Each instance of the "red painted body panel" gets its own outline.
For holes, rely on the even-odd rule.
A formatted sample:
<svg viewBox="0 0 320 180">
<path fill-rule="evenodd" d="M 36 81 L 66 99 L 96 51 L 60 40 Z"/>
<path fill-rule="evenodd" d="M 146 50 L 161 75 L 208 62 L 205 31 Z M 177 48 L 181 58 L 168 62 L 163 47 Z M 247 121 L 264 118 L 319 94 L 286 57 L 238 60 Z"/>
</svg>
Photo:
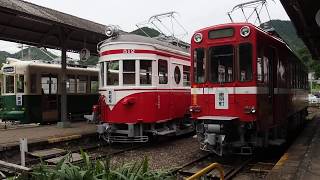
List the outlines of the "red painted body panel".
<svg viewBox="0 0 320 180">
<path fill-rule="evenodd" d="M 189 90 L 170 92 L 169 88 L 166 92 L 160 91 L 137 93 L 132 94 L 122 99 L 111 109 L 104 101 L 100 101 L 100 106 L 102 107 L 101 114 L 102 115 L 101 120 L 107 123 L 155 123 L 161 121 L 166 121 L 178 118 L 183 118 L 187 111 L 190 104 L 190 94 Z M 129 104 L 128 100 L 131 101 Z"/>
</svg>

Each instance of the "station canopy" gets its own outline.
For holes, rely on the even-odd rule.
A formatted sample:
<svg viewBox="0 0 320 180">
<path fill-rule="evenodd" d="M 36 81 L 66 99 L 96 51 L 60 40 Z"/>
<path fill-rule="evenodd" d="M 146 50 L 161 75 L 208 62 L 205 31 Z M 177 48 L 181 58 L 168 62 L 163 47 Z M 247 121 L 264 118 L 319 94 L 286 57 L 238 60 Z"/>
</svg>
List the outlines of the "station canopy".
<svg viewBox="0 0 320 180">
<path fill-rule="evenodd" d="M 320 0 L 280 0 L 287 13 L 294 25 L 297 31 L 298 36 L 303 40 L 310 51 L 314 59 L 320 59 Z"/>
<path fill-rule="evenodd" d="M 63 45 L 68 51 L 79 52 L 81 49 L 86 48 L 90 50 L 91 54 L 97 55 L 97 44 L 108 37 L 104 33 L 105 29 L 105 25 L 97 23 L 67 14 L 48 8 L 40 6 L 27 2 L 19 0 L 0 0 L 0 39 L 20 43 L 27 44 L 39 47 L 44 47 L 56 49 L 61 49 Z"/>
</svg>

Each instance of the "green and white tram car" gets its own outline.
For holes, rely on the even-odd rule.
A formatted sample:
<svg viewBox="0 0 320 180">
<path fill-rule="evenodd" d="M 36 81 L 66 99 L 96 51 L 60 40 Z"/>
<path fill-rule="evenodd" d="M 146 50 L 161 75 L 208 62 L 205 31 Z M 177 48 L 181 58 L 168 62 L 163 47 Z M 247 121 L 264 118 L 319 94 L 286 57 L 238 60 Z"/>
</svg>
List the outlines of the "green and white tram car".
<svg viewBox="0 0 320 180">
<path fill-rule="evenodd" d="M 7 57 L 7 61 L 1 69 L 1 85 L 0 108 L 0 120 L 20 121 L 20 123 L 47 123 L 57 121 L 60 119 L 60 101 L 61 83 L 62 85 L 61 66 L 58 64 L 51 64 L 38 61 L 24 61 Z M 67 76 L 66 80 L 67 90 L 67 111 L 70 118 L 81 117 L 85 114 L 91 114 L 92 107 L 98 100 L 98 68 L 76 67 L 71 67 L 67 66 Z"/>
</svg>

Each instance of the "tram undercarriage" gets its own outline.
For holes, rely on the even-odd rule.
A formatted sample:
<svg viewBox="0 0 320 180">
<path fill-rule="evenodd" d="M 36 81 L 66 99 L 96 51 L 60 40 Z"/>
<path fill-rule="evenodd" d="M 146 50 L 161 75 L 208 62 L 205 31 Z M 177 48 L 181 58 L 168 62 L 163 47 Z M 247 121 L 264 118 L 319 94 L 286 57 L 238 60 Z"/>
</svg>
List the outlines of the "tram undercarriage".
<svg viewBox="0 0 320 180">
<path fill-rule="evenodd" d="M 151 139 L 156 138 L 160 136 L 177 136 L 193 132 L 194 131 L 194 127 L 188 117 L 188 120 L 182 119 L 184 120 L 172 120 L 164 122 L 154 123 L 150 123 L 122 124 L 114 124 L 104 123 L 97 126 L 97 132 L 101 138 L 109 143 L 119 142 L 124 143 L 141 142 L 141 143 L 150 141 Z"/>
<path fill-rule="evenodd" d="M 294 114 L 287 119 L 287 123 L 280 126 L 277 126 L 265 131 L 259 131 L 257 127 L 257 122 L 240 122 L 238 118 L 234 117 L 211 117 L 211 119 L 199 119 L 196 123 L 196 130 L 198 139 L 200 143 L 200 149 L 206 151 L 214 153 L 220 156 L 231 153 L 233 154 L 250 155 L 253 153 L 254 148 L 273 146 L 279 146 L 285 143 L 290 136 L 297 130 L 302 128 L 305 122 L 304 120 L 307 114 L 307 109 L 302 109 L 302 110 Z"/>
</svg>

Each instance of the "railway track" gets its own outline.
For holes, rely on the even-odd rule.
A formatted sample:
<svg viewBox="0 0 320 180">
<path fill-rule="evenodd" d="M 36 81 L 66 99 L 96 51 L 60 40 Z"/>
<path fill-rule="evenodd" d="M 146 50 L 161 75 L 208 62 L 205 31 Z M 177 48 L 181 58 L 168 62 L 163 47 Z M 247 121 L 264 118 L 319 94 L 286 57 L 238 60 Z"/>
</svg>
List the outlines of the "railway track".
<svg viewBox="0 0 320 180">
<path fill-rule="evenodd" d="M 231 179 L 238 173 L 246 166 L 247 166 L 252 159 L 250 155 L 250 157 L 234 156 L 226 158 L 221 157 L 211 154 L 207 154 L 186 164 L 180 168 L 173 171 L 173 173 L 177 174 L 177 179 L 184 179 L 185 177 L 189 177 L 191 176 L 200 170 L 206 167 L 212 163 L 218 162 L 217 163 L 221 164 L 224 170 L 224 179 Z M 214 170 L 209 173 L 205 176 L 209 179 L 215 179 L 220 177 L 220 175 L 218 171 Z"/>
<path fill-rule="evenodd" d="M 43 149 L 40 148 L 35 151 L 26 154 L 26 159 L 25 163 L 27 167 L 31 168 L 41 163 L 42 162 L 54 165 L 62 159 L 65 155 L 69 154 L 74 155 L 74 154 L 79 155 L 72 163 L 81 163 L 83 158 L 79 158 L 81 149 L 88 154 L 91 159 L 101 159 L 109 157 L 129 151 L 147 146 L 149 144 L 114 144 L 110 145 L 106 143 L 97 142 L 93 142 L 90 144 L 76 144 L 64 146 L 63 145 L 59 146 L 50 147 L 50 148 L 46 147 Z M 10 154 L 10 156 L 6 158 L 6 161 L 13 164 L 20 164 L 20 156 L 17 154 Z M 0 167 L 0 172 L 1 172 L 7 175 L 12 175 L 16 173 L 16 169 L 9 167 Z"/>
</svg>

